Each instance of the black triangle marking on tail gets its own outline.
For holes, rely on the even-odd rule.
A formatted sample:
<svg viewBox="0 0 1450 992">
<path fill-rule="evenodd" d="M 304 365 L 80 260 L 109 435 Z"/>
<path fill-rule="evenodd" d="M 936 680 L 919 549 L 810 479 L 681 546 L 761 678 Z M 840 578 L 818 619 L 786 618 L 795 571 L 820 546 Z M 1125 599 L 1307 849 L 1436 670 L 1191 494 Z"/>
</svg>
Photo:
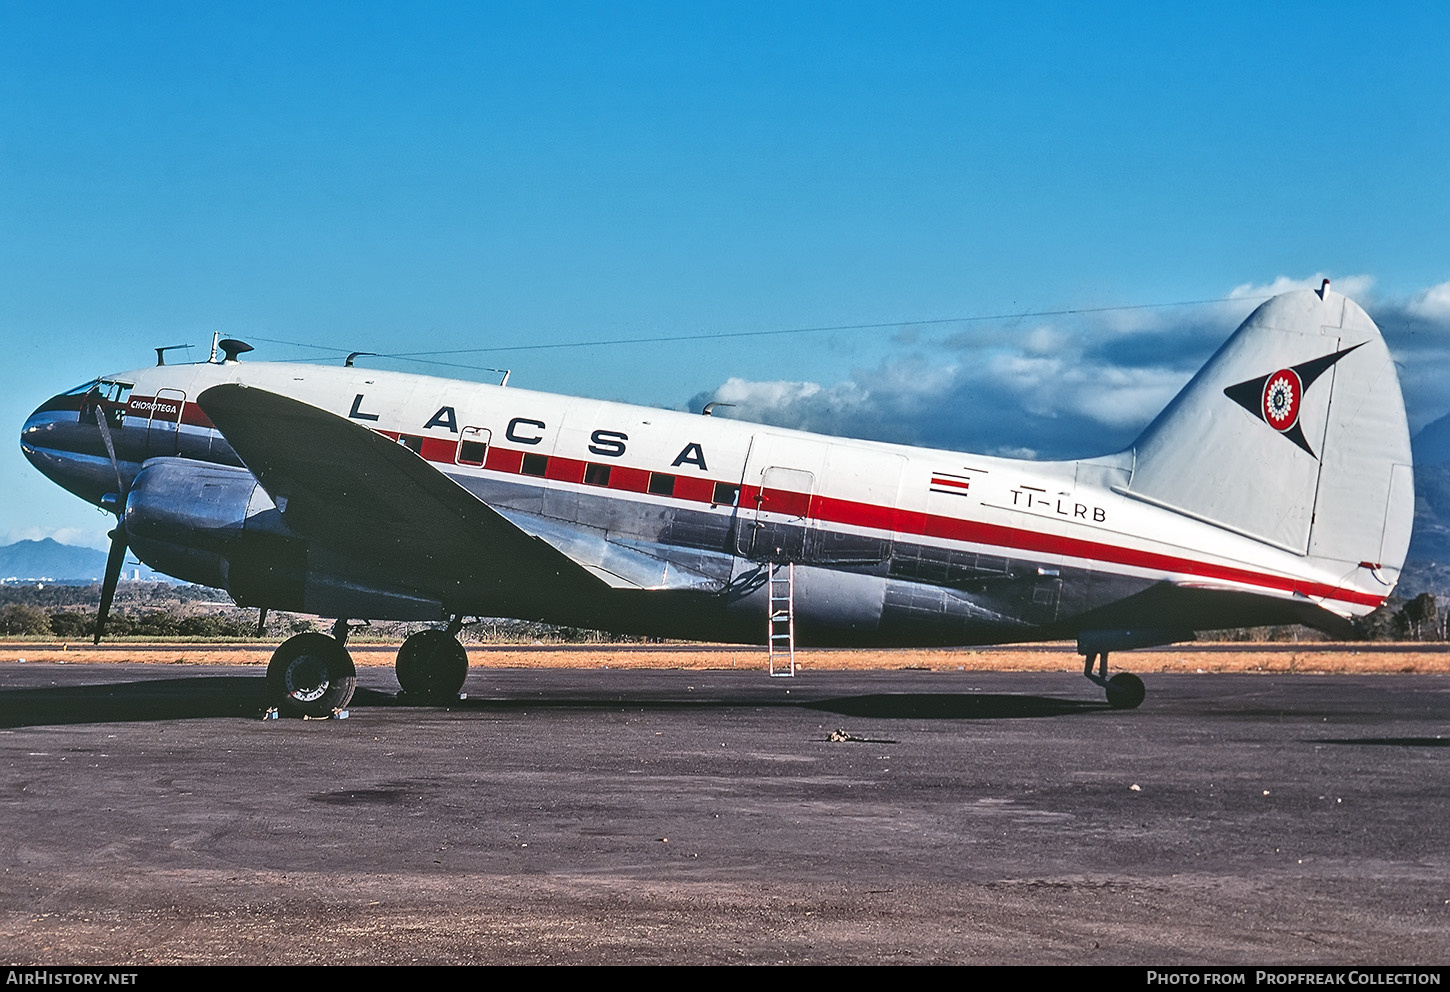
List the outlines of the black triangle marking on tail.
<svg viewBox="0 0 1450 992">
<path fill-rule="evenodd" d="M 1304 435 L 1299 419 L 1299 410 L 1302 397 L 1319 377 L 1346 355 L 1362 346 L 1365 341 L 1348 348 L 1284 369 L 1237 383 L 1224 389 L 1223 393 L 1270 427 L 1313 457 L 1318 459 Z M 1269 411 L 1271 405 L 1281 412 L 1280 419 L 1288 421 L 1282 427 L 1272 422 Z M 1272 379 L 1274 388 L 1269 388 Z"/>
</svg>

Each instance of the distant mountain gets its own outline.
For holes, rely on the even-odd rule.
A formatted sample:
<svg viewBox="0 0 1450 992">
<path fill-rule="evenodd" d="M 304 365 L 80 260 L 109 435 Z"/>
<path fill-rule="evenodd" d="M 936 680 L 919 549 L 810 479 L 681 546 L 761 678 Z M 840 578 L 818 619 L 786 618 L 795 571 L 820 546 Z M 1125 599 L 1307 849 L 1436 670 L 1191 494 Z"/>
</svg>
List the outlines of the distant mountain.
<svg viewBox="0 0 1450 992">
<path fill-rule="evenodd" d="M 1411 440 L 1414 461 L 1416 465 L 1433 465 L 1450 463 L 1450 414 L 1447 415 L 1425 426 Z"/>
<path fill-rule="evenodd" d="M 1445 596 L 1450 575 L 1450 414 L 1426 426 L 1412 438 L 1415 481 L 1415 517 L 1406 570 L 1396 594 L 1409 597 L 1426 591 Z"/>
<path fill-rule="evenodd" d="M 48 538 L 40 541 L 20 541 L 0 548 L 0 581 L 100 582 L 104 575 L 107 553 L 93 549 L 66 545 Z M 134 558 L 129 557 L 121 575 L 125 579 L 134 578 L 137 572 L 142 580 L 152 580 L 163 578 L 146 566 L 136 564 Z"/>
</svg>

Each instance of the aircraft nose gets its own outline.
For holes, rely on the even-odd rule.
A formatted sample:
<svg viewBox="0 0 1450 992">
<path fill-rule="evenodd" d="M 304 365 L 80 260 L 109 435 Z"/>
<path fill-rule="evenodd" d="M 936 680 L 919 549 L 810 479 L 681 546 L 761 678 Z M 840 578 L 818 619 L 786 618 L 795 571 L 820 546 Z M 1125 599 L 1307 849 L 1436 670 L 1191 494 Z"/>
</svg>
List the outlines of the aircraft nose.
<svg viewBox="0 0 1450 992">
<path fill-rule="evenodd" d="M 54 418 L 50 414 L 60 397 L 56 396 L 49 399 L 29 415 L 21 429 L 20 440 L 22 451 L 30 461 L 35 462 L 37 449 L 43 447 L 47 430 Z"/>
<path fill-rule="evenodd" d="M 97 502 L 104 493 L 116 491 L 116 471 L 101 445 L 95 425 L 87 426 L 80 418 L 80 402 L 74 393 L 64 393 L 50 398 L 33 411 L 22 426 L 20 440 L 22 453 L 35 468 L 58 485 L 92 502 Z"/>
</svg>

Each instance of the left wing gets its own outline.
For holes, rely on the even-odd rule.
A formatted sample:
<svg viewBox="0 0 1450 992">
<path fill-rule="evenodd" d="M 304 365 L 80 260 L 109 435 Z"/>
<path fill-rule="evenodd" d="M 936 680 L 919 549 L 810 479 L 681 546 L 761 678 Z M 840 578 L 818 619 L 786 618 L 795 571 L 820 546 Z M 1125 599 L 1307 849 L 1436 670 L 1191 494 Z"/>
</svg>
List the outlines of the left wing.
<svg viewBox="0 0 1450 992">
<path fill-rule="evenodd" d="M 360 560 L 395 566 L 404 563 L 429 570 L 445 579 L 482 580 L 517 589 L 546 586 L 551 595 L 592 594 L 607 588 L 600 578 L 543 539 L 531 535 L 443 475 L 415 453 L 381 435 L 327 411 L 266 390 L 230 382 L 212 387 L 199 394 L 197 402 L 272 498 L 288 526 L 304 537 Z"/>
</svg>

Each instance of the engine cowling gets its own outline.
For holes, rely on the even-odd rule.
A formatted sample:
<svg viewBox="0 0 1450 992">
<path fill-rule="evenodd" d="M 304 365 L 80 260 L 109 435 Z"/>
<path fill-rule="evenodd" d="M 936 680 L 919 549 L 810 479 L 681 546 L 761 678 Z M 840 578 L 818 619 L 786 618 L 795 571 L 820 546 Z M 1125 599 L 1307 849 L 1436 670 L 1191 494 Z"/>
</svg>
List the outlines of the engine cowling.
<svg viewBox="0 0 1450 992">
<path fill-rule="evenodd" d="M 128 542 L 138 557 L 151 567 L 184 580 L 227 590 L 238 604 L 350 618 L 436 620 L 444 614 L 441 601 L 424 593 L 389 587 L 388 576 L 370 575 L 368 567 L 314 548 L 286 524 L 271 498 L 248 469 L 177 458 L 150 459 L 135 479 L 126 499 L 125 520 Z"/>
<path fill-rule="evenodd" d="M 151 459 L 137 476 L 128 495 L 125 512 L 127 537 L 136 554 L 151 567 L 186 580 L 229 590 L 239 602 L 261 598 L 281 609 L 301 609 L 306 565 L 306 542 L 288 531 L 267 494 L 248 470 L 177 458 Z"/>
</svg>

